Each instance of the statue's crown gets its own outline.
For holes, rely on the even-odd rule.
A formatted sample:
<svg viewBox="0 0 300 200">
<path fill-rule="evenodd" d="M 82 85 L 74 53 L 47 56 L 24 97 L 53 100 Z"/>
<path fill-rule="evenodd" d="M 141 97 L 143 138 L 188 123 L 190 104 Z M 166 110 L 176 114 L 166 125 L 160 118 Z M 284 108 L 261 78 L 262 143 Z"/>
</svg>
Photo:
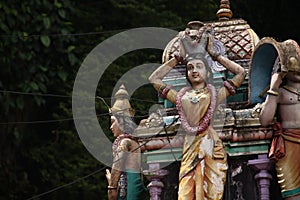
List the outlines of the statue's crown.
<svg viewBox="0 0 300 200">
<path fill-rule="evenodd" d="M 115 97 L 115 101 L 113 105 L 110 109 L 110 114 L 114 115 L 115 114 L 121 114 L 126 115 L 132 117 L 134 116 L 135 112 L 132 108 L 129 101 L 129 96 L 127 91 L 124 85 L 122 84 L 119 89 L 115 94 L 114 99 Z"/>
</svg>

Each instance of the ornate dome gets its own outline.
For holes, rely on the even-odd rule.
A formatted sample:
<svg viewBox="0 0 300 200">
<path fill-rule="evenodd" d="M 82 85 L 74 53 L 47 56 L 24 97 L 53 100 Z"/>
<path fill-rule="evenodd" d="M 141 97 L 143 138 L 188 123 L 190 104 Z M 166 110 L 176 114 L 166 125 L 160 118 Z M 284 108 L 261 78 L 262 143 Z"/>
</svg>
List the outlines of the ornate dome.
<svg viewBox="0 0 300 200">
<path fill-rule="evenodd" d="M 231 19 L 232 15 L 228 0 L 221 0 L 220 8 L 217 13 L 218 21 L 207 22 L 193 21 L 188 23 L 187 27 L 192 35 L 197 35 L 199 28 L 205 24 L 212 27 L 211 31 L 216 41 L 222 44 L 218 45 L 213 47 L 217 49 L 222 55 L 224 51 L 225 56 L 241 65 L 248 72 L 250 64 L 250 60 L 256 45 L 259 41 L 259 38 L 246 21 L 242 19 Z M 244 105 L 249 103 L 248 96 L 248 73 L 241 88 L 239 88 L 235 97 L 229 97 L 227 102 L 239 106 Z M 164 50 L 162 58 L 163 63 L 169 60 L 174 53 L 179 53 L 179 35 L 183 34 L 185 30 L 183 30 L 167 44 Z M 163 80 L 171 84 L 175 81 L 178 88 L 185 84 L 181 81 L 179 84 L 177 80 L 185 80 L 185 68 L 181 66 L 176 66 L 176 69 L 171 71 Z M 231 78 L 232 74 L 226 72 L 223 67 L 218 66 L 217 61 L 211 66 L 214 72 L 214 79 L 216 84 L 221 83 L 223 78 Z"/>
<path fill-rule="evenodd" d="M 206 24 L 212 26 L 214 34 L 215 39 L 222 42 L 226 48 L 226 53 L 229 59 L 234 60 L 239 60 L 250 59 L 256 44 L 259 42 L 259 38 L 255 32 L 254 32 L 244 19 L 231 19 L 232 13 L 230 9 L 228 0 L 221 0 L 220 10 L 217 13 L 218 21 L 208 22 L 205 23 L 194 21 L 188 23 L 187 28 L 190 28 L 196 36 L 198 30 L 202 24 Z M 162 59 L 163 62 L 167 61 L 174 52 L 178 51 L 179 45 L 178 36 L 177 36 L 169 42 L 164 51 Z"/>
</svg>

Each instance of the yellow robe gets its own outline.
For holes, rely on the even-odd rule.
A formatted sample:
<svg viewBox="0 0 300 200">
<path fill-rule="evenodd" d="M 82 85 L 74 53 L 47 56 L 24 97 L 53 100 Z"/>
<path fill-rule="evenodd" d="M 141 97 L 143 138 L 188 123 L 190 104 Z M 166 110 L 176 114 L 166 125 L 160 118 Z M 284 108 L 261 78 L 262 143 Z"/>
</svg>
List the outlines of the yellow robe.
<svg viewBox="0 0 300 200">
<path fill-rule="evenodd" d="M 222 199 L 226 177 L 226 173 L 228 166 L 225 152 L 221 141 L 218 137 L 216 132 L 209 126 L 207 130 L 197 136 L 187 133 L 183 148 L 182 158 L 179 176 L 179 183 L 178 200 L 190 200 L 197 199 L 195 200 L 213 199 L 215 200 Z M 194 91 L 188 91 L 182 98 L 182 105 L 184 113 L 188 121 L 191 126 L 197 126 L 204 115 L 205 115 L 210 103 L 210 94 L 207 89 L 198 93 Z M 221 101 L 228 95 L 228 91 L 222 87 L 218 94 L 218 100 Z M 198 103 L 192 103 L 191 100 L 196 95 L 198 99 Z M 217 160 L 214 155 L 219 155 Z"/>
<path fill-rule="evenodd" d="M 285 198 L 300 194 L 300 130 L 283 129 L 283 134 L 285 146 L 285 150 L 286 154 L 283 158 L 279 159 L 277 163 L 276 164 L 276 168 L 278 179 L 278 181 L 281 187 L 282 196 Z M 294 135 L 289 134 L 289 132 L 293 132 Z"/>
</svg>

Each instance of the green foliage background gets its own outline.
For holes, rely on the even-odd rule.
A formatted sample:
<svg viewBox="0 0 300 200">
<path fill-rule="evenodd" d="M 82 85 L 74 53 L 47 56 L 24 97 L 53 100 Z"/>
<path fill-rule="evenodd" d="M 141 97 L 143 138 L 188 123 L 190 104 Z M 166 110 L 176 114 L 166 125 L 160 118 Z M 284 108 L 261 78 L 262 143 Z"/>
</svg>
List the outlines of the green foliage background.
<svg viewBox="0 0 300 200">
<path fill-rule="evenodd" d="M 216 20 L 215 14 L 218 9 L 219 1 L 215 0 L 184 1 L 154 0 L 145 1 L 131 0 L 103 0 L 99 1 L 91 0 L 82 1 L 60 0 L 49 1 L 43 0 L 26 0 L 15 3 L 5 0 L 0 0 L 0 68 L 0 199 L 26 199 L 65 184 L 69 183 L 104 167 L 100 162 L 90 155 L 81 142 L 76 131 L 72 118 L 71 101 L 72 89 L 77 71 L 85 57 L 95 46 L 111 36 L 123 30 L 139 27 L 164 27 L 182 31 L 187 23 L 193 20 L 208 21 Z M 235 18 L 244 18 L 260 37 L 269 36 L 281 41 L 291 38 L 300 43 L 300 29 L 296 20 L 299 19 L 299 9 L 294 2 L 281 0 L 266 1 L 254 0 L 245 0 L 241 1 L 231 1 L 231 7 Z M 105 73 L 99 84 L 98 95 L 105 97 L 110 97 L 115 84 L 121 76 L 133 67 L 145 63 L 153 62 L 160 63 L 162 52 L 154 50 L 146 50 L 131 53 L 123 56 L 114 62 Z M 85 179 L 43 196 L 39 199 L 106 199 L 106 182 L 104 170 Z M 147 85 L 134 92 L 134 98 L 156 101 L 156 93 L 151 85 Z M 144 116 L 152 104 L 148 102 L 135 101 L 131 104 L 137 111 L 137 116 Z M 109 117 L 101 114 L 99 121 L 105 132 L 112 140 L 109 129 Z M 102 114 L 107 113 L 107 108 L 100 100 L 97 104 L 97 113 Z M 4 91 L 14 91 L 28 93 L 28 95 L 8 92 Z M 55 96 L 39 94 L 57 94 Z M 109 104 L 111 99 L 106 99 Z M 137 122 L 143 117 L 137 118 Z"/>
</svg>

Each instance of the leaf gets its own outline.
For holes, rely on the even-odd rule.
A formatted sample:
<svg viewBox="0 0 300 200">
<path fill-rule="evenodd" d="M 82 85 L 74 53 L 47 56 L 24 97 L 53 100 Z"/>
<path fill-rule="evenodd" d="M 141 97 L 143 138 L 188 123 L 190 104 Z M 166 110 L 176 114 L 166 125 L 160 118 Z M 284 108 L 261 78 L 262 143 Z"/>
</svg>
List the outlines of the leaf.
<svg viewBox="0 0 300 200">
<path fill-rule="evenodd" d="M 73 51 L 76 47 L 72 45 L 67 48 L 67 52 L 69 52 Z"/>
<path fill-rule="evenodd" d="M 30 85 L 32 89 L 37 90 L 39 89 L 38 85 L 34 82 L 30 82 Z"/>
<path fill-rule="evenodd" d="M 45 67 L 40 65 L 39 68 L 44 72 L 46 72 L 48 69 Z"/>
<path fill-rule="evenodd" d="M 48 36 L 44 35 L 43 34 L 40 38 L 40 39 L 42 43 L 45 47 L 49 47 L 51 42 L 50 38 Z"/>
<path fill-rule="evenodd" d="M 78 61 L 76 60 L 78 60 L 76 56 L 72 53 L 69 53 L 68 56 L 69 60 L 72 66 L 73 65 Z"/>
<path fill-rule="evenodd" d="M 0 23 L 0 28 L 4 31 L 2 32 L 6 32 L 6 33 L 10 31 L 7 25 L 3 23 Z"/>
<path fill-rule="evenodd" d="M 28 38 L 28 33 L 26 32 L 20 32 L 20 39 L 24 41 L 26 41 Z"/>
<path fill-rule="evenodd" d="M 38 85 L 40 89 L 44 94 L 45 92 L 46 94 L 47 90 L 46 86 L 42 83 L 40 81 Z"/>
<path fill-rule="evenodd" d="M 62 4 L 56 0 L 55 0 L 54 4 L 57 8 L 61 8 L 62 6 Z"/>
<path fill-rule="evenodd" d="M 49 29 L 51 25 L 51 21 L 50 21 L 49 17 L 44 17 L 43 20 L 44 25 L 46 29 Z"/>
<path fill-rule="evenodd" d="M 64 20 L 66 17 L 66 15 L 64 10 L 63 9 L 59 9 L 58 12 L 59 16 L 63 18 Z"/>
<path fill-rule="evenodd" d="M 67 73 L 63 71 L 59 71 L 58 74 L 59 77 L 64 81 L 66 81 L 67 77 Z"/>
</svg>

